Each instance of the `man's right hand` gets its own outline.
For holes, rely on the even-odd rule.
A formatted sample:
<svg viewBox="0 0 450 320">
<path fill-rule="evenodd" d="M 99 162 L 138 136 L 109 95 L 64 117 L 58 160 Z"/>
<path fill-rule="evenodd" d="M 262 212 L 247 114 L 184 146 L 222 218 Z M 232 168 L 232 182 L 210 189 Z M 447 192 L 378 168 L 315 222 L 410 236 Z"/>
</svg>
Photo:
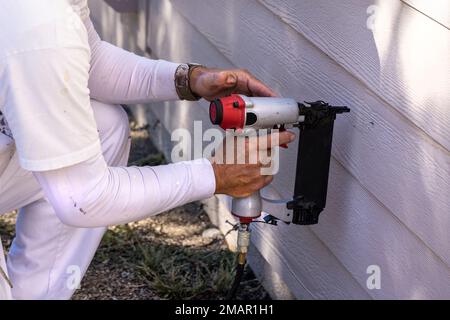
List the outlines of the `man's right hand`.
<svg viewBox="0 0 450 320">
<path fill-rule="evenodd" d="M 237 198 L 241 198 L 246 197 L 270 184 L 273 180 L 273 175 L 263 175 L 261 170 L 269 164 L 261 162 L 261 153 L 270 155 L 272 148 L 289 143 L 295 140 L 295 136 L 292 132 L 284 131 L 286 132 L 277 133 L 265 136 L 245 138 L 245 150 L 240 150 L 238 144 L 236 143 L 237 137 L 229 137 L 225 139 L 220 148 L 216 150 L 216 155 L 211 160 L 215 175 L 216 181 L 216 194 L 225 194 Z M 236 160 L 231 163 L 227 163 L 226 151 L 226 141 L 229 139 L 234 139 L 234 158 L 246 156 L 242 159 L 251 159 L 250 155 L 257 155 L 257 162 L 252 164 L 245 160 L 245 164 L 236 164 Z M 267 139 L 264 143 L 262 143 L 262 139 Z"/>
</svg>

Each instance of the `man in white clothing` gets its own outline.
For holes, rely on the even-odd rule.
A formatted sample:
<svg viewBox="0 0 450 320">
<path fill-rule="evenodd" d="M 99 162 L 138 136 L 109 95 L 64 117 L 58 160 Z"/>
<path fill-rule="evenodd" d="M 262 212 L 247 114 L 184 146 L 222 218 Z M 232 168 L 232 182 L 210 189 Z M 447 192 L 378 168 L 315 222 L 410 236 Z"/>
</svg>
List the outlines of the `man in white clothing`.
<svg viewBox="0 0 450 320">
<path fill-rule="evenodd" d="M 126 168 L 130 146 L 128 122 L 126 115 L 119 105 L 181 99 L 194 100 L 202 97 L 208 100 L 234 92 L 258 96 L 273 96 L 274 92 L 246 71 L 209 69 L 201 66 L 180 64 L 140 57 L 101 41 L 92 25 L 86 0 L 1 0 L 0 5 L 0 214 L 19 208 L 16 234 L 5 265 L 3 252 L 0 248 L 0 266 L 6 275 L 0 274 L 0 298 L 29 299 L 69 299 L 76 288 L 69 281 L 74 272 L 84 275 L 107 227 L 146 218 L 180 205 L 219 194 L 246 196 L 270 183 L 273 177 L 260 175 L 260 164 L 252 165 L 219 164 L 207 159 L 156 167 Z M 294 140 L 293 134 L 285 132 L 279 135 L 279 145 Z M 11 290 L 7 276 L 13 285 Z"/>
</svg>

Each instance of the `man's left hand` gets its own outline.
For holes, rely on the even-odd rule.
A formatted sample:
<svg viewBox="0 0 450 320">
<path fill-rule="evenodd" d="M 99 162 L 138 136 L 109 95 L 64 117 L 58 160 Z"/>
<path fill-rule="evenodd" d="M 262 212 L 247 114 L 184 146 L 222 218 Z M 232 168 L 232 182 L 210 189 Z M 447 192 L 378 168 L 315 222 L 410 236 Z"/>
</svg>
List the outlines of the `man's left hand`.
<svg viewBox="0 0 450 320">
<path fill-rule="evenodd" d="M 204 67 L 198 67 L 192 71 L 190 82 L 191 91 L 209 101 L 213 100 L 216 98 L 228 96 L 232 94 L 243 94 L 248 96 L 269 97 L 274 97 L 278 95 L 275 92 L 253 76 L 248 70 L 232 70 L 212 69 Z"/>
</svg>

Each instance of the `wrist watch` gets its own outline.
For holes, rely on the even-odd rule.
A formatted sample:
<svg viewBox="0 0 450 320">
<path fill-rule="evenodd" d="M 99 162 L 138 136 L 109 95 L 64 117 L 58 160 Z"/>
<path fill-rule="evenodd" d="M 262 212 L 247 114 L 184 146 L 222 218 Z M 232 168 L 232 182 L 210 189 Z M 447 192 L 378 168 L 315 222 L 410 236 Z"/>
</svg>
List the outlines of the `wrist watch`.
<svg viewBox="0 0 450 320">
<path fill-rule="evenodd" d="M 192 91 L 190 87 L 190 80 L 192 72 L 196 69 L 203 66 L 199 64 L 189 63 L 191 64 L 181 64 L 177 69 L 175 73 L 175 84 L 176 90 L 178 95 L 181 100 L 193 101 L 197 101 L 201 99 L 201 96 L 199 96 Z"/>
</svg>

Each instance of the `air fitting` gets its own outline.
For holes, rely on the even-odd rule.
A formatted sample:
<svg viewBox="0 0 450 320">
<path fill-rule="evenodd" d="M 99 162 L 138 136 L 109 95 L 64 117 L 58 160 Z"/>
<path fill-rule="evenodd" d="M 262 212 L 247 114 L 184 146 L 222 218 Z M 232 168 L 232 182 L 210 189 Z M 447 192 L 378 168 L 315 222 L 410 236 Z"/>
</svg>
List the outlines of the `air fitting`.
<svg viewBox="0 0 450 320">
<path fill-rule="evenodd" d="M 250 233 L 249 224 L 243 224 L 242 222 L 239 226 L 238 235 L 237 245 L 238 257 L 238 263 L 240 264 L 244 264 L 246 263 L 246 259 L 250 244 Z"/>
</svg>

